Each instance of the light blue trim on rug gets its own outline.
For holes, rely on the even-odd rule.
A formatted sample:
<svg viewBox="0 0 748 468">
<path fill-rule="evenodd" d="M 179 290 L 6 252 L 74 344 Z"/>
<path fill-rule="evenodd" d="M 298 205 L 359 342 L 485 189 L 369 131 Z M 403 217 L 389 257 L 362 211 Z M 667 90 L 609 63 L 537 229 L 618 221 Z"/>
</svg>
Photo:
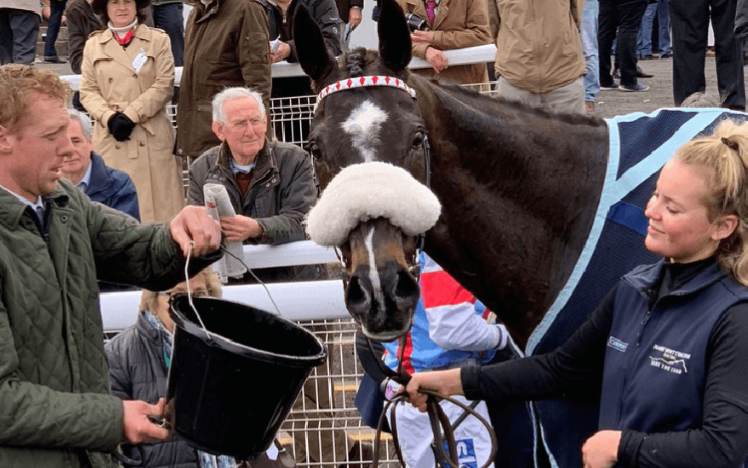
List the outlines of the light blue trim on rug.
<svg viewBox="0 0 748 468">
<path fill-rule="evenodd" d="M 569 279 L 540 323 L 530 336 L 525 352 L 527 356 L 531 355 L 568 301 L 579 282 L 589 263 L 601 235 L 609 209 L 613 205 L 654 174 L 665 164 L 679 147 L 696 136 L 727 110 L 724 109 L 677 109 L 677 111 L 697 114 L 679 128 L 668 141 L 623 174 L 620 179 L 616 179 L 620 162 L 620 145 L 619 124 L 636 120 L 643 117 L 655 118 L 663 109 L 650 114 L 636 113 L 605 120 L 609 131 L 609 157 L 603 190 L 590 234 Z"/>
</svg>

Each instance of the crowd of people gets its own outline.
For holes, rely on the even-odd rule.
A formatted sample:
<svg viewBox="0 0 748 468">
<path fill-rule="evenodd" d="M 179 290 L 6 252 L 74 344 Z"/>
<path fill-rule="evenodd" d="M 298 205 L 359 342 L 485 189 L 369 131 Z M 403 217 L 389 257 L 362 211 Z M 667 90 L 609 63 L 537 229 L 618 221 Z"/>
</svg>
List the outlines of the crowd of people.
<svg viewBox="0 0 748 468">
<path fill-rule="evenodd" d="M 168 297 L 189 290 L 220 298 L 222 285 L 208 267 L 219 257 L 219 240 L 275 245 L 304 239 L 303 220 L 319 195 L 312 162 L 305 149 L 276 139 L 269 116 L 270 98 L 314 93 L 306 76 L 273 87 L 271 63 L 297 60 L 289 15 L 296 4 L 306 5 L 334 56 L 348 50 L 351 32 L 362 22 L 362 0 L 187 0 L 192 10 L 184 28 L 182 0 L 49 0 L 50 17 L 43 62 L 61 63 L 54 45 L 64 13 L 69 32 L 69 65 L 81 78 L 77 96 L 54 74 L 33 66 L 42 8 L 38 0 L 7 0 L 0 7 L 0 262 L 0 466 L 116 467 L 113 454 L 122 441 L 128 454 L 147 439 L 145 466 L 242 466 L 240 461 L 196 451 L 147 420 L 163 414 L 173 326 L 167 312 Z M 551 354 L 486 366 L 509 343 L 506 331 L 479 302 L 425 255 L 420 258 L 422 296 L 408 341 L 386 344 L 385 364 L 413 375 L 406 392 L 415 407 L 398 409 L 405 436 L 401 441 L 409 468 L 424 468 L 435 464 L 424 415 L 422 387 L 475 400 L 548 398 L 602 380 L 600 430 L 581 447 L 585 468 L 656 466 L 742 466 L 748 456 L 747 385 L 738 358 L 748 351 L 746 309 L 748 302 L 748 127 L 728 123 L 680 148 L 663 169 L 645 213 L 650 222 L 645 246 L 664 260 L 628 273 L 566 344 Z M 397 0 L 403 11 L 424 21 L 411 32 L 412 52 L 432 66 L 414 73 L 458 84 L 486 83 L 494 73 L 499 96 L 560 112 L 593 113 L 600 90 L 648 91 L 638 60 L 673 60 L 673 104 L 688 107 L 705 92 L 704 71 L 709 23 L 713 25 L 720 107 L 745 111 L 743 40 L 748 34 L 748 6 L 741 0 L 575 0 L 564 2 L 494 0 Z M 103 346 L 98 280 L 144 288 L 136 324 Z M 492 43 L 498 46 L 494 65 L 450 65 L 444 51 Z M 205 210 L 204 185 L 224 185 L 237 216 L 214 221 Z M 458 435 L 474 447 L 473 455 L 484 457 L 487 441 L 467 423 Z M 276 279 L 311 279 L 320 272 L 302 268 L 282 272 Z M 177 131 L 166 114 L 166 105 L 177 100 Z M 175 95 L 175 70 L 183 65 L 178 100 Z M 189 167 L 187 193 L 183 185 L 183 160 Z M 333 443 L 351 460 L 346 441 Z M 188 254 L 191 280 L 185 283 L 184 268 Z M 308 455 L 322 464 L 326 454 Z"/>
</svg>

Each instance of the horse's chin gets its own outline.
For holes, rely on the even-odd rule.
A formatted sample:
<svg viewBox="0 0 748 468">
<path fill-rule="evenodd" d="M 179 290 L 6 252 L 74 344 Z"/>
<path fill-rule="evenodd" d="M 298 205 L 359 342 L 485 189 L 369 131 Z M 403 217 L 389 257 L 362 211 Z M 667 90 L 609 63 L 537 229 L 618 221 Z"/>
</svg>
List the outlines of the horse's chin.
<svg viewBox="0 0 748 468">
<path fill-rule="evenodd" d="M 362 324 L 361 329 L 364 335 L 371 340 L 379 342 L 388 342 L 393 341 L 399 338 L 404 335 L 408 332 L 410 328 L 410 323 L 402 329 L 398 331 L 372 332 L 366 329 Z"/>
</svg>

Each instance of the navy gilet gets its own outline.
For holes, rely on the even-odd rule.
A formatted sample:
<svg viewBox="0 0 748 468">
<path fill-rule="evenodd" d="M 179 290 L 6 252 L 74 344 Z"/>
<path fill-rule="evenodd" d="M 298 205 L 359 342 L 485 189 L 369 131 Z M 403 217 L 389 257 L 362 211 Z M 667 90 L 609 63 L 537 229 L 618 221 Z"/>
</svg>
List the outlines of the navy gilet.
<svg viewBox="0 0 748 468">
<path fill-rule="evenodd" d="M 618 285 L 614 301 L 612 326 L 606 350 L 599 422 L 599 429 L 623 430 L 627 429 L 650 433 L 681 431 L 700 426 L 702 422 L 708 345 L 714 327 L 727 309 L 740 302 L 748 300 L 748 290 L 724 274 L 715 263 L 683 285 L 650 305 L 651 298 L 656 297 L 664 266 L 662 261 L 656 264 L 638 267 L 624 277 Z"/>
</svg>

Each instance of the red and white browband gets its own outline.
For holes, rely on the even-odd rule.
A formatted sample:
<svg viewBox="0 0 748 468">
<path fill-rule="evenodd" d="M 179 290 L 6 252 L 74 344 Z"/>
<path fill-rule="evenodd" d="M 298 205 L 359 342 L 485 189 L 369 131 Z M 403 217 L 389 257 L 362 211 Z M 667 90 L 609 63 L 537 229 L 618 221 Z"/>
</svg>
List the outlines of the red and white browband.
<svg viewBox="0 0 748 468">
<path fill-rule="evenodd" d="M 409 93 L 412 98 L 416 99 L 416 92 L 403 81 L 401 79 L 387 76 L 366 76 L 362 77 L 348 78 L 326 86 L 318 95 L 318 102 L 329 95 L 340 91 L 364 87 L 380 86 L 391 87 L 399 89 Z"/>
</svg>

